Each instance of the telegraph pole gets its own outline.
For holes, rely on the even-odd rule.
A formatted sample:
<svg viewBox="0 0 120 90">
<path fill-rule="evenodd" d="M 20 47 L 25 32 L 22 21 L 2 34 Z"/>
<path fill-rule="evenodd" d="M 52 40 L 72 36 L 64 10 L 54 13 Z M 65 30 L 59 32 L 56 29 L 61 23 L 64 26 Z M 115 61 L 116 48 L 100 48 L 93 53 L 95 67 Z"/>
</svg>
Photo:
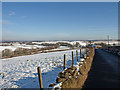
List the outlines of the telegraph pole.
<svg viewBox="0 0 120 90">
<path fill-rule="evenodd" d="M 109 48 L 109 35 L 107 36 L 108 42 L 108 50 Z"/>
<path fill-rule="evenodd" d="M 108 40 L 108 47 L 109 45 L 109 35 L 107 36 Z"/>
</svg>

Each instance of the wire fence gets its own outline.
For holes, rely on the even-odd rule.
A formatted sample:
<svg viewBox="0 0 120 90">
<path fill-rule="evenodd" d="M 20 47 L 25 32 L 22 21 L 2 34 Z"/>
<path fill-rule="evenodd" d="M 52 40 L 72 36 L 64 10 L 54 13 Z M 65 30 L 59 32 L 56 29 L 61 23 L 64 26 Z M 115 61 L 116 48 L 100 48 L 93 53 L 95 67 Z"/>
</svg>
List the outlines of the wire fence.
<svg viewBox="0 0 120 90">
<path fill-rule="evenodd" d="M 74 50 L 60 52 L 57 52 L 57 55 L 56 52 L 53 52 L 49 54 L 45 53 L 44 55 L 44 53 L 40 55 L 40 54 L 35 55 L 29 57 L 30 56 L 22 56 L 19 58 L 17 57 L 13 59 L 12 58 L 10 59 L 5 59 L 9 61 L 3 64 L 3 68 L 4 76 L 1 81 L 3 82 L 0 85 L 0 86 L 4 88 L 9 87 L 9 88 L 11 87 L 28 88 L 39 88 L 38 78 L 37 71 L 37 67 L 41 67 L 42 76 L 43 80 L 43 85 L 46 89 L 50 83 L 55 81 L 55 76 L 54 78 L 55 74 L 57 76 L 58 73 L 63 70 L 64 60 L 64 54 L 66 54 L 66 67 L 67 67 L 71 66 L 71 62 L 72 58 L 71 59 L 72 54 L 71 56 L 71 51 L 75 52 L 74 53 L 74 58 L 76 61 L 76 49 Z M 78 58 L 80 58 L 80 50 L 78 50 Z M 82 54 L 85 54 L 85 49 L 82 49 Z M 54 75 L 52 76 L 54 77 L 50 76 L 48 75 Z M 45 79 L 47 77 L 49 78 L 47 79 Z M 50 78 L 48 77 L 52 77 L 53 78 Z M 35 57 L 33 59 L 33 56 Z M 9 63 L 10 62 L 12 63 Z M 29 81 L 26 81 L 27 80 Z"/>
</svg>

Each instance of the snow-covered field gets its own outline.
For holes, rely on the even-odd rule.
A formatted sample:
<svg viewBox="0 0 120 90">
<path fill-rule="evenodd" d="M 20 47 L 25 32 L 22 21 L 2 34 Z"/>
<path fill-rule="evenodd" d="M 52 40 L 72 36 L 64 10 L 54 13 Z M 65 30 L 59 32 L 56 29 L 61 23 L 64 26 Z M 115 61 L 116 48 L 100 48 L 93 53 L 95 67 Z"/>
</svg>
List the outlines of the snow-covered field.
<svg viewBox="0 0 120 90">
<path fill-rule="evenodd" d="M 86 46 L 89 42 L 85 41 L 70 41 L 72 42 L 68 41 L 45 41 L 43 42 L 32 42 L 32 44 L 36 44 L 37 45 L 32 45 L 20 44 L 19 42 L 13 43 L 3 43 L 3 45 L 10 45 L 8 46 L 0 46 L 0 52 L 5 49 L 11 49 L 13 51 L 17 48 L 25 48 L 30 49 L 34 48 L 34 49 L 38 48 L 42 48 L 47 47 L 40 44 L 44 44 L 46 43 L 51 44 L 55 44 L 59 42 L 70 43 L 68 44 L 75 45 L 77 43 L 78 43 L 82 46 Z M 108 41 L 95 41 L 91 43 L 93 44 L 100 43 L 104 43 L 108 44 Z M 118 45 L 118 41 L 109 41 L 109 44 L 113 45 L 114 44 Z M 9 46 L 12 44 L 14 46 Z M 0 42 L 0 44 L 1 44 L 1 43 Z"/>
<path fill-rule="evenodd" d="M 43 83 L 43 87 L 46 88 L 48 88 L 49 84 L 57 82 L 56 81 L 57 76 L 60 71 L 63 71 L 63 68 L 64 54 L 66 54 L 67 67 L 71 66 L 72 60 L 72 56 L 71 51 L 75 52 L 74 53 L 74 57 L 75 63 L 73 64 L 77 64 L 76 57 L 75 58 L 76 50 L 70 50 L 66 51 L 55 52 L 47 53 L 37 54 L 31 55 L 15 57 L 6 59 L 0 59 L 1 62 L 2 60 L 2 74 L 0 76 L 2 79 L 2 81 L 0 83 L 0 87 L 5 88 L 35 88 L 39 88 L 38 76 L 37 71 L 37 67 L 41 67 Z M 82 50 L 82 53 L 85 53 L 85 50 Z M 80 56 L 79 59 L 80 61 Z M 79 51 L 78 52 L 79 54 Z"/>
<path fill-rule="evenodd" d="M 53 51 L 62 50 L 71 49 L 69 47 L 65 46 L 60 46 L 60 47 L 55 49 L 45 50 L 43 51 Z"/>
<path fill-rule="evenodd" d="M 46 43 L 51 44 L 55 44 L 59 42 L 68 43 L 72 45 L 76 45 L 74 44 L 78 43 L 82 46 L 86 46 L 86 42 L 82 41 L 70 41 L 72 42 L 68 41 L 49 41 L 51 42 L 46 41 L 44 42 L 33 42 L 31 43 L 38 44 L 42 44 Z"/>
<path fill-rule="evenodd" d="M 108 41 L 95 41 L 91 44 L 99 43 L 103 43 L 108 44 Z M 109 41 L 110 46 L 111 45 L 115 44 L 118 45 L 118 41 Z"/>
<path fill-rule="evenodd" d="M 78 43 L 82 46 L 85 46 L 90 42 L 86 41 L 70 41 L 72 42 L 68 41 L 57 41 L 51 42 L 45 41 L 47 42 L 33 42 L 31 43 L 40 44 L 48 43 L 51 44 L 55 44 L 59 42 L 70 43 L 68 44 L 75 45 L 77 43 Z M 92 43 L 92 44 L 99 43 L 103 43 L 108 44 L 108 41 L 95 41 L 93 42 Z M 115 44 L 118 45 L 118 41 L 112 40 L 114 41 L 109 41 L 110 46 L 111 45 Z"/>
<path fill-rule="evenodd" d="M 2 45 L 3 44 L 4 45 L 8 45 L 6 46 L 0 46 L 0 52 L 1 52 L 5 49 L 11 49 L 13 51 L 18 48 L 23 48 L 30 49 L 34 48 L 33 49 L 39 48 L 43 48 L 47 46 L 45 46 L 40 44 L 45 44 L 46 43 L 51 44 L 55 44 L 59 42 L 70 43 L 68 44 L 75 45 L 76 43 L 77 42 L 82 46 L 86 46 L 86 43 L 82 41 L 76 41 L 71 42 L 67 41 L 57 41 L 51 42 L 53 41 L 48 42 L 46 41 L 44 42 L 32 42 L 32 44 L 36 44 L 37 45 L 32 45 L 20 44 L 19 42 L 13 43 L 0 43 Z M 68 48 L 70 47 L 63 46 L 61 46 L 61 47 L 56 50 L 70 49 Z"/>
<path fill-rule="evenodd" d="M 42 46 L 34 45 L 17 45 L 13 46 L 0 46 L 0 52 L 1 52 L 5 49 L 9 49 L 13 51 L 15 51 L 15 49 L 20 48 L 32 49 L 33 47 L 33 49 L 40 48 L 44 48 L 45 46 L 40 45 Z"/>
</svg>

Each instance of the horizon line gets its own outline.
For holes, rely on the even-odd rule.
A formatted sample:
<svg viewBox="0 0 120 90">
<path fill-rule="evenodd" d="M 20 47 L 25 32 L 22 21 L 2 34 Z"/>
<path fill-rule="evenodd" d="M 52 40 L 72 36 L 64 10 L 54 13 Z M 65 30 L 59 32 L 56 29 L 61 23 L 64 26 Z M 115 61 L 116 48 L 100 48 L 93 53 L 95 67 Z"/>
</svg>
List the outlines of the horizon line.
<svg viewBox="0 0 120 90">
<path fill-rule="evenodd" d="M 67 40 L 2 40 L 2 42 L 5 41 L 103 41 L 101 40 L 105 41 L 109 41 L 106 39 L 93 39 L 87 40 L 89 39 L 81 40 L 83 39 L 79 40 L 69 40 L 65 39 Z M 108 40 L 113 40 L 118 41 L 120 39 L 110 39 Z"/>
</svg>

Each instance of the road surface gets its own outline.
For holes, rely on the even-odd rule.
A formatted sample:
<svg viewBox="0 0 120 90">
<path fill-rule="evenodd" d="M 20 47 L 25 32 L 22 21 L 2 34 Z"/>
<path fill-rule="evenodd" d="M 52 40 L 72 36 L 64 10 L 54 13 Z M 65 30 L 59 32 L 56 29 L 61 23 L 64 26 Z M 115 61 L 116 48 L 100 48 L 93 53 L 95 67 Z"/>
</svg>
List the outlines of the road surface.
<svg viewBox="0 0 120 90">
<path fill-rule="evenodd" d="M 102 50 L 98 49 L 96 49 L 95 52 L 95 56 L 93 60 L 92 66 L 90 72 L 88 73 L 88 77 L 83 87 L 83 89 L 86 88 L 120 88 L 120 81 L 118 80 L 120 80 L 119 76 L 120 78 L 120 57 L 116 56 Z"/>
</svg>

